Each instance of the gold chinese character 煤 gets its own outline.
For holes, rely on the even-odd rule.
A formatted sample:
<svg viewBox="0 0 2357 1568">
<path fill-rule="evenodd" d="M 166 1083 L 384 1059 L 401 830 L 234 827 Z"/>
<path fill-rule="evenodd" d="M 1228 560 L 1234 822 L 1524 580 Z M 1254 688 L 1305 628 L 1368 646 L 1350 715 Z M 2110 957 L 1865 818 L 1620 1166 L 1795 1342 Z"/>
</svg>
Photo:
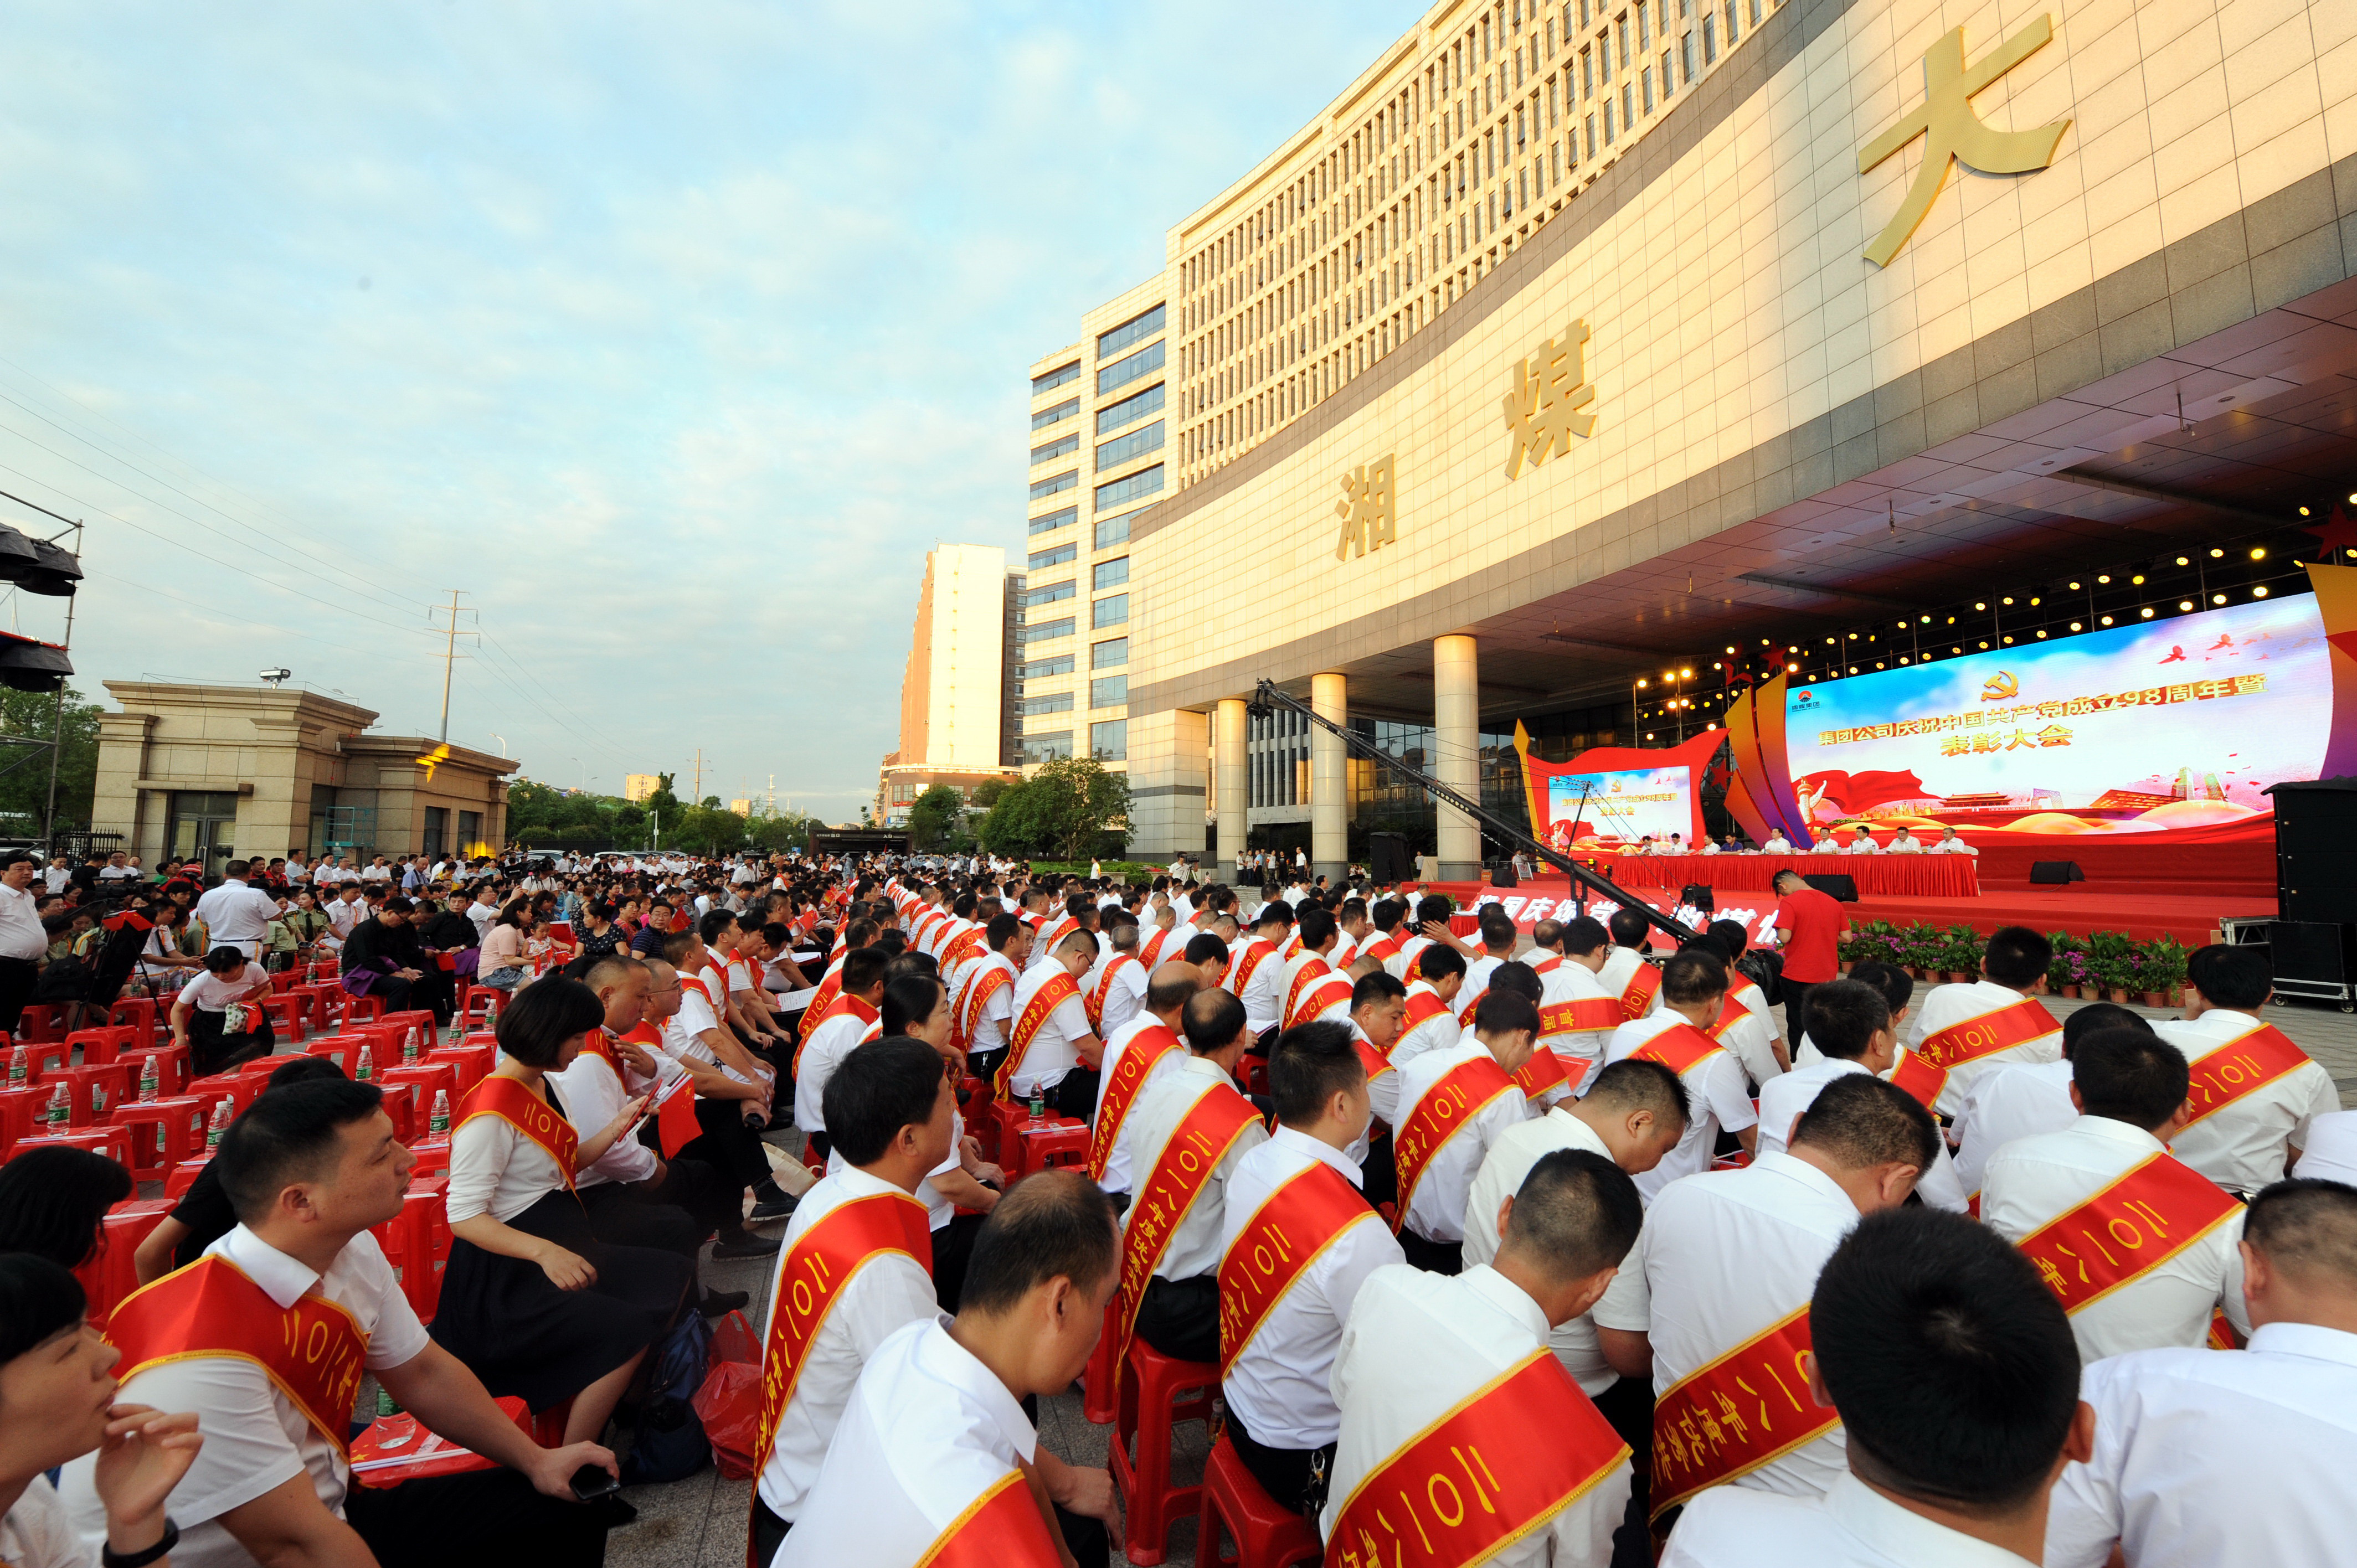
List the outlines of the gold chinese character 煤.
<svg viewBox="0 0 2357 1568">
<path fill-rule="evenodd" d="M 1585 379 L 1584 351 L 1590 334 L 1585 319 L 1576 320 L 1562 338 L 1549 338 L 1535 357 L 1517 360 L 1512 370 L 1512 389 L 1501 400 L 1502 420 L 1513 441 L 1506 471 L 1509 480 L 1519 477 L 1526 458 L 1534 468 L 1551 456 L 1567 456 L 1573 435 L 1585 438 L 1594 435 L 1597 414 L 1581 412 L 1595 401 L 1595 389 Z"/>
</svg>

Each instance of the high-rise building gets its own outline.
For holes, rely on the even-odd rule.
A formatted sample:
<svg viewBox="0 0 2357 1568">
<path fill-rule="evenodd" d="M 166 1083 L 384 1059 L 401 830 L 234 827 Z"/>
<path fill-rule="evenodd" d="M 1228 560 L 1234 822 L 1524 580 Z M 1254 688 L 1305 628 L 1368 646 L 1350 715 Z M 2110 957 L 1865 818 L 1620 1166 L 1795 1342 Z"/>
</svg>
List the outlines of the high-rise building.
<svg viewBox="0 0 2357 1568">
<path fill-rule="evenodd" d="M 880 768 L 876 816 L 891 826 L 905 822 L 909 805 L 933 784 L 948 783 L 968 793 L 983 779 L 1005 775 L 1007 658 L 1010 605 L 1017 598 L 1002 546 L 943 543 L 928 553 L 902 686 L 899 745 Z"/>
<path fill-rule="evenodd" d="M 623 797 L 628 802 L 643 803 L 661 787 L 660 775 L 650 773 L 633 773 L 625 776 Z"/>
</svg>

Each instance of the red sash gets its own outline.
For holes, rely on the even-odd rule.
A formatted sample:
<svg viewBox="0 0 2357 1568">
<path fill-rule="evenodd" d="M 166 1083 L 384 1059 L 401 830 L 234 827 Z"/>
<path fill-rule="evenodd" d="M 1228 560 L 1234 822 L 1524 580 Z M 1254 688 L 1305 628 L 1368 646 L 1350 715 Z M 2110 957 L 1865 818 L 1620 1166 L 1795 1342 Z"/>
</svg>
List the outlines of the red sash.
<svg viewBox="0 0 2357 1568">
<path fill-rule="evenodd" d="M 2192 1125 L 2312 1059 L 2273 1026 L 2261 1024 L 2219 1046 L 2191 1064 L 2189 1099 L 2196 1108 L 2187 1125 Z"/>
<path fill-rule="evenodd" d="M 1722 1009 L 1706 1032 L 1714 1041 L 1723 1041 L 1727 1031 L 1737 1023 L 1750 1015 L 1731 991 L 1723 999 Z"/>
<path fill-rule="evenodd" d="M 1125 1118 L 1151 1069 L 1166 1054 L 1180 1047 L 1179 1039 L 1168 1026 L 1157 1022 L 1137 1032 L 1125 1045 L 1110 1076 L 1104 1080 L 1087 1155 L 1087 1171 L 1092 1180 L 1102 1181 Z"/>
<path fill-rule="evenodd" d="M 1140 961 L 1150 969 L 1158 963 L 1162 945 L 1177 928 L 1170 930 L 1156 929 L 1141 949 Z"/>
<path fill-rule="evenodd" d="M 776 1278 L 776 1303 L 766 1343 L 753 1466 L 756 1477 L 767 1466 L 780 1421 L 791 1402 L 810 1348 L 846 1283 L 868 1261 L 892 1253 L 909 1256 L 930 1273 L 932 1249 L 926 1205 L 897 1189 L 842 1203 L 804 1231 L 785 1252 Z"/>
<path fill-rule="evenodd" d="M 2071 1314 L 2126 1286 L 2178 1254 L 2240 1209 L 2240 1200 L 2166 1153 L 2156 1153 L 2073 1208 L 2050 1220 L 2017 1244 Z"/>
<path fill-rule="evenodd" d="M 985 967 L 978 972 L 969 983 L 958 1017 L 958 1036 L 954 1043 L 963 1049 L 971 1050 L 984 1009 L 989 999 L 1000 990 L 1015 984 L 1017 978 L 1011 968 L 988 963 L 985 959 Z"/>
<path fill-rule="evenodd" d="M 1253 976 L 1263 961 L 1270 957 L 1274 950 L 1265 939 L 1253 939 L 1236 961 L 1232 983 L 1228 988 L 1240 998 L 1243 995 Z"/>
<path fill-rule="evenodd" d="M 1275 1304 L 1353 1222 L 1381 1220 L 1359 1189 L 1323 1161 L 1314 1161 L 1273 1190 L 1227 1246 L 1218 1269 L 1222 1376 L 1226 1375 Z"/>
<path fill-rule="evenodd" d="M 1394 1137 L 1394 1155 L 1398 1181 L 1398 1197 L 1394 1220 L 1394 1231 L 1404 1223 L 1415 1187 L 1433 1156 L 1450 1136 L 1498 1098 L 1516 1090 L 1515 1083 L 1494 1059 L 1485 1054 L 1464 1061 L 1444 1074 L 1405 1117 Z"/>
<path fill-rule="evenodd" d="M 1624 1021 L 1642 1017 L 1652 1009 L 1653 999 L 1661 986 L 1659 971 L 1641 960 L 1621 993 L 1620 1000 Z"/>
<path fill-rule="evenodd" d="M 1451 1568 L 1487 1560 L 1530 1534 L 1614 1473 L 1630 1457 L 1629 1450 L 1551 1352 L 1543 1346 L 1427 1427 L 1361 1479 L 1338 1511 L 1323 1563 L 1329 1568 Z"/>
<path fill-rule="evenodd" d="M 812 1024 L 824 1015 L 841 992 L 842 961 L 838 958 L 823 974 L 803 1015 Z M 809 1030 L 806 1026 L 802 1036 L 806 1041 Z"/>
<path fill-rule="evenodd" d="M 246 1360 L 256 1366 L 342 1455 L 347 1453 L 346 1433 L 365 1366 L 368 1337 L 348 1310 L 320 1295 L 307 1294 L 284 1310 L 246 1274 L 225 1258 L 214 1253 L 134 1292 L 114 1307 L 104 1337 L 122 1352 L 114 1375 L 124 1384 L 147 1368 L 177 1360 L 211 1357 Z"/>
<path fill-rule="evenodd" d="M 1373 940 L 1360 950 L 1359 957 L 1373 956 L 1381 965 L 1398 952 L 1400 945 L 1396 933 L 1387 933 L 1379 936 Z"/>
<path fill-rule="evenodd" d="M 1712 1037 L 1690 1024 L 1682 1021 L 1652 1037 L 1631 1053 L 1631 1058 L 1658 1062 L 1680 1075 L 1722 1048 Z"/>
<path fill-rule="evenodd" d="M 1063 1560 L 1058 1541 L 1051 1539 L 1039 1506 L 1021 1470 L 1012 1470 L 980 1495 L 932 1543 L 913 1568 L 1053 1568 Z"/>
<path fill-rule="evenodd" d="M 1359 1053 L 1370 1086 L 1383 1074 L 1396 1071 L 1386 1055 L 1367 1039 L 1353 1033 L 1353 1044 Z"/>
<path fill-rule="evenodd" d="M 1171 1240 L 1228 1153 L 1249 1128 L 1260 1125 L 1260 1115 L 1244 1097 L 1227 1083 L 1214 1083 L 1189 1109 L 1160 1152 L 1150 1173 L 1138 1181 L 1124 1232 L 1119 1287 L 1114 1305 L 1113 1366 L 1124 1362 L 1143 1295 Z"/>
<path fill-rule="evenodd" d="M 1036 942 L 1033 950 L 1035 954 L 1042 952 L 1052 953 L 1055 944 L 1079 928 L 1077 918 L 1066 914 L 1052 925 L 1041 928 L 1043 933 Z"/>
<path fill-rule="evenodd" d="M 1102 1036 L 1103 1007 L 1115 976 L 1123 964 L 1135 964 L 1137 961 L 1126 954 L 1116 953 L 1107 963 L 1097 986 L 1084 999 L 1084 1009 L 1092 1030 Z"/>
<path fill-rule="evenodd" d="M 1659 1397 L 1654 1407 L 1650 1517 L 1654 1520 L 1706 1487 L 1731 1481 L 1805 1444 L 1839 1424 L 1837 1412 L 1813 1403 L 1801 1362 L 1812 1350 L 1808 1310 L 1805 1305 L 1679 1381 Z"/>
<path fill-rule="evenodd" d="M 509 1123 L 555 1161 L 567 1191 L 572 1190 L 579 1136 L 569 1122 L 542 1097 L 515 1079 L 494 1074 L 484 1077 L 463 1097 L 451 1130 L 453 1140 L 460 1128 L 477 1116 L 491 1116 Z"/>
<path fill-rule="evenodd" d="M 1591 1064 L 1585 1058 L 1566 1058 L 1546 1047 L 1539 1046 L 1526 1063 L 1512 1076 L 1514 1085 L 1522 1090 L 1527 1099 L 1535 1100 L 1555 1089 L 1573 1090 L 1586 1076 Z"/>
<path fill-rule="evenodd" d="M 804 1030 L 797 1046 L 793 1065 L 794 1071 L 798 1075 L 802 1055 L 820 1028 L 838 1017 L 852 1016 L 859 1020 L 864 1027 L 878 1022 L 880 1012 L 856 996 L 840 993 L 823 1015 L 819 1015 Z"/>
<path fill-rule="evenodd" d="M 2039 1000 L 2025 996 L 2018 1001 L 1962 1021 L 1926 1036 L 1916 1048 L 1930 1066 L 1947 1071 L 1960 1065 L 2026 1044 L 2056 1030 L 2061 1026 Z"/>
<path fill-rule="evenodd" d="M 994 1079 L 994 1090 L 1002 1101 L 1011 1093 L 1010 1084 L 1039 1030 L 1062 1003 L 1079 994 L 1077 983 L 1068 972 L 1059 970 L 1048 977 L 1014 1022 L 1010 1034 L 1010 1048 Z"/>
<path fill-rule="evenodd" d="M 1544 1005 L 1540 1010 L 1542 1037 L 1568 1033 L 1602 1033 L 1615 1029 L 1625 1019 L 1620 1000 L 1606 996 L 1567 1000 Z"/>
<path fill-rule="evenodd" d="M 1287 1026 L 1314 1020 L 1338 1003 L 1347 1005 L 1355 990 L 1355 983 L 1347 975 L 1329 969 L 1304 992 L 1297 980 L 1296 993 L 1286 1016 Z"/>
<path fill-rule="evenodd" d="M 1889 1081 L 1911 1096 L 1928 1111 L 1934 1111 L 1938 1098 L 1948 1076 L 1944 1070 L 1930 1065 L 1910 1049 L 1900 1052 L 1900 1058 L 1889 1076 Z"/>
<path fill-rule="evenodd" d="M 1431 1019 L 1449 1013 L 1450 1009 L 1428 986 L 1419 991 L 1411 985 L 1405 999 L 1406 1022 L 1402 1034 L 1411 1031 Z"/>
</svg>

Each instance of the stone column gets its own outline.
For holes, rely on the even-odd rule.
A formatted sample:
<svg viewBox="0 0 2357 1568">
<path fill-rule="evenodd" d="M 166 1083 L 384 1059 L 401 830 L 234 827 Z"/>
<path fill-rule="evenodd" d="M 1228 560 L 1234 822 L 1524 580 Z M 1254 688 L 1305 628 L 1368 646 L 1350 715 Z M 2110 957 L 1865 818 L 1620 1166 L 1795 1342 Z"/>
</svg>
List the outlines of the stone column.
<svg viewBox="0 0 2357 1568">
<path fill-rule="evenodd" d="M 1347 750 L 1340 737 L 1313 726 L 1311 732 L 1311 783 L 1312 873 L 1330 878 L 1329 886 L 1339 886 L 1348 871 L 1347 828 L 1349 814 Z M 1318 716 L 1340 726 L 1347 723 L 1347 680 L 1340 672 L 1322 672 L 1311 677 L 1311 706 Z"/>
<path fill-rule="evenodd" d="M 1476 638 L 1451 634 L 1436 639 L 1433 645 L 1435 708 L 1435 777 L 1469 800 L 1480 799 L 1478 655 Z M 1478 881 L 1480 872 L 1480 835 L 1478 824 L 1447 804 L 1437 804 L 1437 856 L 1439 879 L 1450 881 Z"/>
<path fill-rule="evenodd" d="M 1232 884 L 1238 880 L 1237 861 L 1246 843 L 1249 799 L 1247 748 L 1248 725 L 1247 705 L 1243 698 L 1221 698 L 1216 715 L 1216 764 L 1218 776 L 1217 877 Z"/>
</svg>

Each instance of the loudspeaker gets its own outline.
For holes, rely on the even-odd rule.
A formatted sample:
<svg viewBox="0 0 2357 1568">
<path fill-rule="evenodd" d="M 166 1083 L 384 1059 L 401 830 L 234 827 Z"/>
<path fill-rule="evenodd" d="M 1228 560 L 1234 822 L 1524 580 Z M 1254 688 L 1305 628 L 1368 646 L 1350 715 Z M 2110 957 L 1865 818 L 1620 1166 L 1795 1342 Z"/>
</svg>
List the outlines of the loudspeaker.
<svg viewBox="0 0 2357 1568">
<path fill-rule="evenodd" d="M 1509 857 L 1498 857 L 1491 862 L 1491 886 L 1497 888 L 1511 888 L 1518 886 L 1518 878 L 1512 858 Z"/>
<path fill-rule="evenodd" d="M 2277 784 L 2266 791 L 2274 800 L 2280 915 L 2285 921 L 2338 923 L 2357 922 L 2357 779 L 2339 779 Z"/>
<path fill-rule="evenodd" d="M 1413 876 L 1414 864 L 1405 834 L 1376 832 L 1370 835 L 1370 867 L 1373 880 L 1379 884 L 1395 884 Z"/>
<path fill-rule="evenodd" d="M 1701 885 L 1687 885 L 1681 889 L 1680 897 L 1681 904 L 1705 913 L 1715 912 L 1715 896 L 1713 887 Z"/>
<path fill-rule="evenodd" d="M 2078 864 L 2072 861 L 2040 861 L 2033 863 L 2029 876 L 2032 885 L 2064 885 L 2086 880 Z"/>
<path fill-rule="evenodd" d="M 2338 987 L 2348 983 L 2352 973 L 2357 973 L 2357 928 L 2339 923 L 2277 919 L 2271 926 L 2271 956 L 2276 982 L 2306 983 Z"/>
<path fill-rule="evenodd" d="M 1804 875 L 1804 879 L 1811 886 L 1842 902 L 1856 903 L 1859 898 L 1855 878 L 1847 874 L 1828 874 Z"/>
</svg>

